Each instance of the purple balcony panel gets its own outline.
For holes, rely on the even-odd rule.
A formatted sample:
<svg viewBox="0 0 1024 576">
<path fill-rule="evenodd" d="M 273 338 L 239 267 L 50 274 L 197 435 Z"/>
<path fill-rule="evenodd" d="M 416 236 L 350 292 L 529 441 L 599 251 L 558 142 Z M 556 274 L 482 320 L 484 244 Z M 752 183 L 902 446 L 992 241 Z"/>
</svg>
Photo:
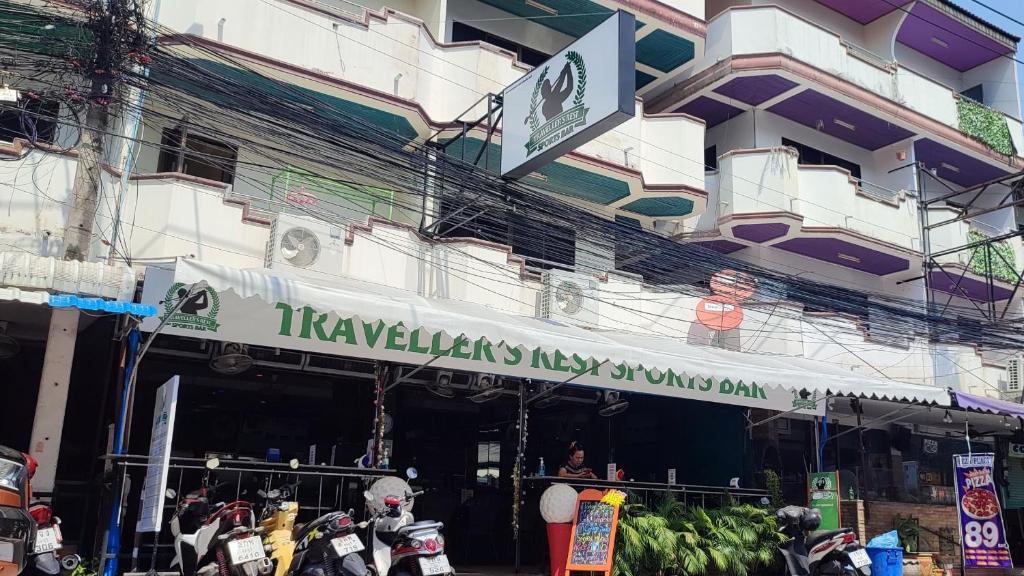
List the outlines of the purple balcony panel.
<svg viewBox="0 0 1024 576">
<path fill-rule="evenodd" d="M 808 89 L 768 108 L 769 111 L 799 123 L 869 150 L 876 150 L 887 145 L 909 138 L 913 133 L 816 91 Z"/>
<path fill-rule="evenodd" d="M 899 9 L 901 5 L 909 4 L 911 0 L 816 0 L 820 3 L 862 24 L 866 24 L 880 17 Z"/>
<path fill-rule="evenodd" d="M 731 118 L 738 116 L 744 112 L 741 109 L 705 96 L 699 96 L 674 111 L 688 114 L 705 120 L 708 129 Z"/>
<path fill-rule="evenodd" d="M 907 259 L 834 238 L 795 238 L 772 245 L 777 248 L 812 258 L 873 274 L 881 276 L 909 269 L 910 264 Z"/>
<path fill-rule="evenodd" d="M 1005 170 L 948 147 L 932 140 L 923 139 L 914 142 L 915 156 L 916 160 L 924 164 L 927 169 L 934 169 L 939 177 L 964 187 L 967 187 L 1000 177 L 1010 173 L 1009 167 Z"/>
<path fill-rule="evenodd" d="M 732 232 L 735 237 L 757 243 L 761 243 L 781 237 L 788 233 L 790 226 L 784 223 L 762 223 L 758 224 L 748 224 L 736 225 L 732 227 Z"/>
<path fill-rule="evenodd" d="M 795 87 L 797 83 L 778 75 L 770 74 L 769 75 L 749 76 L 736 78 L 714 89 L 714 92 L 750 105 L 756 106 Z"/>
<path fill-rule="evenodd" d="M 961 279 L 961 269 L 948 267 L 944 270 L 932 270 L 930 279 L 932 289 L 959 297 L 981 302 L 990 302 L 989 288 L 988 283 L 965 274 Z M 993 284 L 992 295 L 995 301 L 1007 300 L 1013 291 Z"/>
<path fill-rule="evenodd" d="M 897 34 L 897 41 L 955 69 L 962 72 L 1002 56 L 1013 52 L 1013 48 L 1001 43 L 922 2 L 918 2 L 910 9 Z"/>
</svg>

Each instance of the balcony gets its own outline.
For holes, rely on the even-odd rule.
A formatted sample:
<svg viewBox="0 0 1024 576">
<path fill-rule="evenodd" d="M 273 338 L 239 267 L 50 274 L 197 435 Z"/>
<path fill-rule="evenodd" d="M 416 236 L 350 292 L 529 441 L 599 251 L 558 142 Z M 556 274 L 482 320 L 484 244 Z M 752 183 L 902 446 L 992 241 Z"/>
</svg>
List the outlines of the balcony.
<svg viewBox="0 0 1024 576">
<path fill-rule="evenodd" d="M 1004 302 L 1015 296 L 1014 291 L 1024 259 L 1024 247 L 1018 237 L 993 244 L 987 252 L 982 246 L 938 256 L 931 272 L 931 286 L 934 291 L 943 293 L 940 303 L 952 298 L 977 302 Z M 938 253 L 965 246 L 986 239 L 1000 236 L 1010 231 L 1005 227 L 1000 227 L 979 221 L 961 220 L 933 228 L 929 236 L 932 253 Z M 935 224 L 951 220 L 959 216 L 960 212 L 949 208 L 929 209 L 929 223 Z M 1021 293 L 1018 288 L 1016 296 L 1020 297 Z"/>
<path fill-rule="evenodd" d="M 679 111 L 702 117 L 711 127 L 751 108 L 766 110 L 870 150 L 918 135 L 931 139 L 947 153 L 970 154 L 974 159 L 989 165 L 989 171 L 1012 172 L 1005 157 L 1024 149 L 1024 126 L 1018 118 L 964 101 L 951 87 L 851 43 L 836 34 L 789 11 L 775 6 L 732 7 L 710 19 L 703 67 L 689 79 L 651 104 L 653 109 Z M 972 132 L 972 116 L 991 116 L 997 123 L 1005 121 L 1007 131 L 997 138 Z M 858 128 L 848 129 L 833 121 L 837 118 Z"/>
<path fill-rule="evenodd" d="M 846 171 L 837 167 L 798 165 L 796 152 L 791 147 L 732 151 L 719 158 L 719 170 L 708 177 L 709 209 L 704 215 L 688 222 L 693 228 L 682 236 L 689 241 L 708 243 L 708 247 L 724 252 L 736 252 L 749 246 L 764 245 L 878 276 L 913 272 L 912 262 L 919 262 L 919 226 L 916 200 L 902 194 L 864 187 Z"/>
<path fill-rule="evenodd" d="M 296 0 L 272 0 L 254 3 L 242 0 L 222 0 L 212 10 L 200 0 L 181 0 L 162 7 L 160 23 L 196 37 L 203 48 L 178 46 L 180 54 L 222 75 L 227 74 L 243 82 L 258 82 L 259 76 L 212 59 L 207 49 L 229 56 L 257 74 L 294 85 L 378 125 L 392 126 L 404 139 L 422 141 L 437 133 L 448 138 L 462 129 L 453 121 L 487 113 L 481 95 L 500 92 L 530 69 L 514 60 L 513 54 L 481 42 L 446 44 L 438 41 L 423 21 L 394 11 L 368 12 L 357 18 L 326 5 L 315 8 Z M 542 185 L 557 193 L 567 194 L 601 212 L 632 218 L 650 228 L 658 218 L 678 218 L 702 211 L 705 203 L 701 162 L 705 127 L 703 121 L 681 114 L 645 115 L 643 101 L 637 100 L 635 117 L 567 155 L 538 173 Z M 484 129 L 470 132 L 471 146 L 480 146 L 485 138 Z M 648 21 L 641 29 L 655 28 L 664 33 L 666 25 Z M 638 42 L 653 37 L 648 30 Z"/>
</svg>

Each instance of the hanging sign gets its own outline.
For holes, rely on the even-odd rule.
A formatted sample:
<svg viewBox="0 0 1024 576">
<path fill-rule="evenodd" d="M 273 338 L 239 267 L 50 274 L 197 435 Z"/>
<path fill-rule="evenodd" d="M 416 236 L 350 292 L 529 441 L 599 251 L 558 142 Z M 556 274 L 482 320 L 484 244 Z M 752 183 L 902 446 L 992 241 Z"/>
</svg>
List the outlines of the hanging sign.
<svg viewBox="0 0 1024 576">
<path fill-rule="evenodd" d="M 840 492 L 837 472 L 819 472 L 811 474 L 809 481 L 809 507 L 816 509 L 821 513 L 821 519 L 820 530 L 837 530 L 841 527 L 840 508 Z"/>
<path fill-rule="evenodd" d="M 611 573 L 614 556 L 614 548 L 620 502 L 613 498 L 608 498 L 608 493 L 598 490 L 588 489 L 579 494 L 574 518 L 566 567 L 567 571 L 586 571 Z"/>
<path fill-rule="evenodd" d="M 960 521 L 960 533 L 965 568 L 1013 568 L 1001 514 L 1000 503 L 995 489 L 993 473 L 995 454 L 980 454 L 954 455 L 954 461 L 956 489 Z"/>
<path fill-rule="evenodd" d="M 146 474 L 143 486 L 139 516 L 136 532 L 159 532 L 164 508 L 165 491 L 168 475 L 179 381 L 179 376 L 174 376 L 157 389 Z"/>
<path fill-rule="evenodd" d="M 501 175 L 516 178 L 529 174 L 634 116 L 635 112 L 635 17 L 627 12 L 619 11 L 503 91 L 501 166 Z"/>
</svg>

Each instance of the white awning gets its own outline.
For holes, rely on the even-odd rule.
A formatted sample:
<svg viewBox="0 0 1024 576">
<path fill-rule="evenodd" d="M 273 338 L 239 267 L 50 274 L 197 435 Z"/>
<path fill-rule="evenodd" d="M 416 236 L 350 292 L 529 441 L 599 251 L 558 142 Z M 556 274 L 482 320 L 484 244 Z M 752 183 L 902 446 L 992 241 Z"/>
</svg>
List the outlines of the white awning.
<svg viewBox="0 0 1024 576">
<path fill-rule="evenodd" d="M 801 406 L 806 413 L 823 411 L 823 396 L 830 394 L 949 405 L 950 399 L 946 389 L 897 382 L 857 374 L 827 363 L 800 358 L 759 355 L 691 345 L 682 340 L 621 332 L 595 331 L 543 319 L 510 315 L 474 303 L 426 298 L 404 290 L 343 278 L 332 279 L 329 287 L 285 277 L 268 270 L 238 270 L 182 258 L 173 269 L 149 267 L 144 284 L 143 302 L 168 311 L 193 283 L 205 288 L 191 297 L 162 330 L 177 335 L 419 365 L 430 361 L 434 367 L 560 382 L 571 379 L 573 384 L 787 411 Z M 141 325 L 144 331 L 154 331 L 165 312 Z M 809 400 L 800 397 L 801 389 L 813 393 Z"/>
</svg>

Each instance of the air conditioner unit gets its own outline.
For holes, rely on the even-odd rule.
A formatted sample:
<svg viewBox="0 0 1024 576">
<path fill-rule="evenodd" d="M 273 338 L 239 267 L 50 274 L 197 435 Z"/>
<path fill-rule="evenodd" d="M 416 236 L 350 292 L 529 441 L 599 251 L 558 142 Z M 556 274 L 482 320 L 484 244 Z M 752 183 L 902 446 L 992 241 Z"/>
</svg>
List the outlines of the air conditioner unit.
<svg viewBox="0 0 1024 576">
<path fill-rule="evenodd" d="M 541 294 L 538 317 L 557 320 L 576 325 L 594 326 L 598 325 L 598 283 L 595 278 L 583 275 L 551 270 L 542 274 L 543 290 Z"/>
<path fill-rule="evenodd" d="M 1005 392 L 1014 393 L 1020 393 L 1024 384 L 1024 355 L 1019 355 L 1007 360 L 1006 369 Z"/>
<path fill-rule="evenodd" d="M 266 257 L 266 268 L 274 270 L 284 270 L 293 272 L 298 276 L 323 280 L 340 276 L 342 271 L 342 254 L 344 246 L 343 228 L 315 218 L 285 214 L 279 214 L 272 222 Z"/>
</svg>

